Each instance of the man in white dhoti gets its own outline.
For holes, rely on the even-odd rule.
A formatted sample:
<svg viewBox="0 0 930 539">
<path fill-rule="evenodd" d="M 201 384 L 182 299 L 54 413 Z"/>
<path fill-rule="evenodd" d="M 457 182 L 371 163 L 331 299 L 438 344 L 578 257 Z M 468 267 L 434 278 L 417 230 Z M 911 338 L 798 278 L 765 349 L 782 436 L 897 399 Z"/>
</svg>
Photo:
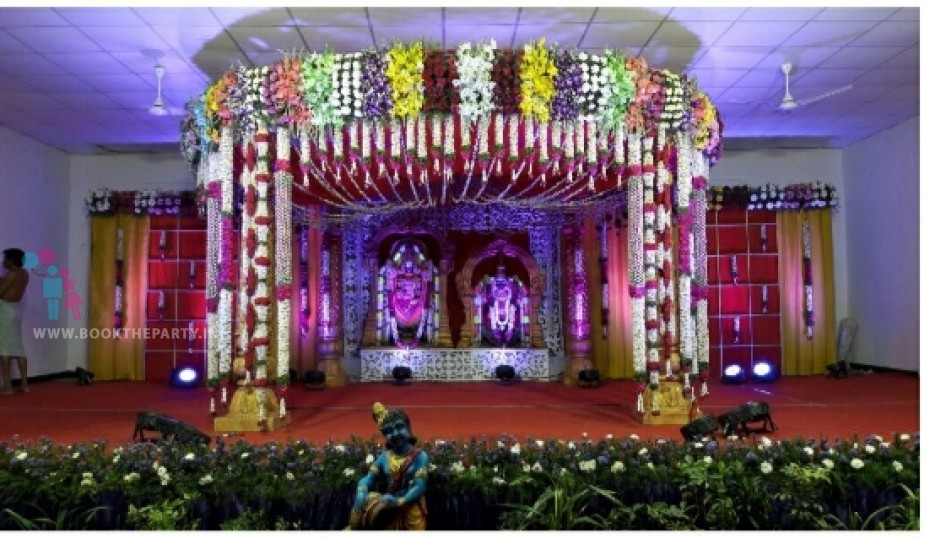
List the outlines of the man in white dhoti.
<svg viewBox="0 0 930 539">
<path fill-rule="evenodd" d="M 3 251 L 3 267 L 7 270 L 5 275 L 0 279 L 0 371 L 3 379 L 0 388 L 0 394 L 12 394 L 11 367 L 10 363 L 12 358 L 16 358 L 21 381 L 21 390 L 27 393 L 27 362 L 22 340 L 22 321 L 20 303 L 29 281 L 29 274 L 23 267 L 25 253 L 20 249 L 11 248 Z"/>
</svg>

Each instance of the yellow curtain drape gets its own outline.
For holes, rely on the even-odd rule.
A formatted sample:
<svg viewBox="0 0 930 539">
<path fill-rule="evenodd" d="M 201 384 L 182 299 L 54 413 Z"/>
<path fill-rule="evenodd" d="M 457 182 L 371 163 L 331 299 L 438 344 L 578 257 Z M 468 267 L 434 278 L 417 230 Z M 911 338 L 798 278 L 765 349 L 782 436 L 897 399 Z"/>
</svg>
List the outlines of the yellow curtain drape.
<svg viewBox="0 0 930 539">
<path fill-rule="evenodd" d="M 627 282 L 627 228 L 610 226 L 607 230 L 608 320 L 606 338 L 602 326 L 603 300 L 599 259 L 601 250 L 595 221 L 587 220 L 583 230 L 583 236 L 590 322 L 591 326 L 592 363 L 605 379 L 631 378 L 634 372 L 632 356 L 632 329 L 629 296 Z"/>
<path fill-rule="evenodd" d="M 834 293 L 834 268 L 831 212 L 827 209 L 802 212 L 778 212 L 777 217 L 777 227 L 779 262 L 779 284 L 782 355 L 782 373 L 786 375 L 807 375 L 824 373 L 828 364 L 835 362 L 835 337 L 836 330 Z M 813 338 L 807 340 L 805 325 L 802 226 L 806 219 L 810 224 L 814 321 Z"/>
<path fill-rule="evenodd" d="M 144 352 L 145 348 L 144 329 L 146 325 L 146 296 L 148 285 L 149 218 L 122 214 L 113 216 L 91 215 L 91 253 L 89 283 L 88 329 L 92 337 L 97 332 L 98 338 L 88 338 L 88 368 L 98 380 L 112 380 L 117 379 L 144 380 Z M 125 333 L 118 338 L 111 334 L 114 328 L 116 269 L 117 231 L 123 228 L 123 326 Z"/>
</svg>

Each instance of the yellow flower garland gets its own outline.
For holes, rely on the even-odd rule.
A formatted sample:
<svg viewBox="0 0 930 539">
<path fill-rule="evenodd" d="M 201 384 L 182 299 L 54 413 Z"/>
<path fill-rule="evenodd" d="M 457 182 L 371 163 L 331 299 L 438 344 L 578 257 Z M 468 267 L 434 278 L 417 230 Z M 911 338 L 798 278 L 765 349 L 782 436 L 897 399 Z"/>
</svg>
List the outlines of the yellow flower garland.
<svg viewBox="0 0 930 539">
<path fill-rule="evenodd" d="M 419 114 L 425 102 L 423 81 L 424 51 L 422 42 L 417 42 L 408 47 L 398 43 L 392 47 L 388 53 L 388 66 L 385 73 L 392 89 L 393 107 L 393 115 L 400 118 L 415 117 Z"/>
<path fill-rule="evenodd" d="M 213 141 L 218 143 L 220 139 L 220 130 L 221 118 L 220 109 L 226 107 L 227 87 L 227 79 L 222 77 L 210 87 L 206 93 L 205 107 L 205 114 L 208 121 L 208 134 Z"/>
<path fill-rule="evenodd" d="M 520 109 L 524 116 L 535 118 L 542 122 L 548 122 L 550 114 L 550 104 L 555 92 L 554 78 L 557 72 L 554 61 L 545 47 L 545 38 L 541 38 L 536 45 L 524 45 L 524 55 L 520 66 L 521 92 L 522 99 L 520 105 Z"/>
</svg>

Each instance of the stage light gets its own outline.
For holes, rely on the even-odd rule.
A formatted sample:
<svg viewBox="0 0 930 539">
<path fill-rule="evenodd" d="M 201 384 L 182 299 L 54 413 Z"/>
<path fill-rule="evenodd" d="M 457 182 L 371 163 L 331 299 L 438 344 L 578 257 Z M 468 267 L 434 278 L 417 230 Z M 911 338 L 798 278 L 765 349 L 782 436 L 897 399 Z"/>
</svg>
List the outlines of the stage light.
<svg viewBox="0 0 930 539">
<path fill-rule="evenodd" d="M 187 367 L 177 368 L 173 370 L 171 378 L 171 384 L 176 387 L 187 388 L 199 386 L 200 376 L 196 369 L 186 366 Z"/>
<path fill-rule="evenodd" d="M 746 374 L 744 369 L 739 364 L 730 364 L 724 369 L 724 373 L 722 378 L 722 382 L 728 384 L 740 384 L 746 382 Z"/>
<path fill-rule="evenodd" d="M 94 375 L 92 372 L 87 370 L 80 367 L 76 367 L 75 371 L 77 378 L 77 385 L 91 385 L 93 381 Z"/>
<path fill-rule="evenodd" d="M 317 370 L 310 370 L 305 373 L 304 378 L 305 388 L 309 390 L 321 389 L 325 388 L 326 376 L 324 372 Z"/>
<path fill-rule="evenodd" d="M 598 387 L 600 384 L 600 374 L 598 370 L 594 369 L 586 369 L 578 372 L 578 387 Z"/>
<path fill-rule="evenodd" d="M 410 367 L 404 366 L 397 366 L 392 369 L 392 376 L 394 380 L 394 383 L 399 385 L 402 384 L 409 383 L 412 376 L 412 372 Z"/>
<path fill-rule="evenodd" d="M 752 377 L 754 381 L 768 383 L 774 382 L 777 377 L 777 370 L 774 364 L 768 360 L 760 360 L 753 365 L 752 370 Z"/>
<path fill-rule="evenodd" d="M 495 376 L 499 382 L 504 383 L 509 383 L 513 381 L 516 375 L 515 370 L 513 366 L 504 364 L 505 365 L 498 365 L 495 369 Z"/>
</svg>

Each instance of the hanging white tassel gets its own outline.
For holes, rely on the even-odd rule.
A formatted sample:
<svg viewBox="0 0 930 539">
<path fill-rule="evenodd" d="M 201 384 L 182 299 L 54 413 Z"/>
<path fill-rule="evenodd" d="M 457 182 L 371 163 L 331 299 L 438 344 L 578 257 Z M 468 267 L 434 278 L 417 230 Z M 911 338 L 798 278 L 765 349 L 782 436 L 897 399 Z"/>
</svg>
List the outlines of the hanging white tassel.
<svg viewBox="0 0 930 539">
<path fill-rule="evenodd" d="M 209 412 L 212 414 L 215 414 L 216 410 L 215 397 L 211 396 L 209 408 Z"/>
<path fill-rule="evenodd" d="M 652 403 L 652 412 L 654 413 L 658 413 L 659 411 L 659 406 L 657 394 L 657 390 L 653 390 L 655 391 L 652 391 L 651 399 Z"/>
<path fill-rule="evenodd" d="M 665 363 L 666 373 L 666 377 L 670 378 L 672 375 L 672 367 L 670 359 L 666 359 Z"/>
<path fill-rule="evenodd" d="M 703 381 L 702 384 L 700 396 L 705 397 L 709 395 L 709 393 L 706 381 Z"/>
<path fill-rule="evenodd" d="M 284 418 L 286 414 L 285 399 L 282 397 L 280 401 L 279 414 L 279 418 Z"/>
<path fill-rule="evenodd" d="M 224 406 L 227 402 L 227 388 L 222 386 L 221 391 L 221 402 Z"/>
<path fill-rule="evenodd" d="M 687 389 L 688 388 L 690 388 L 690 376 L 688 372 L 683 372 L 683 387 Z"/>
<path fill-rule="evenodd" d="M 644 412 L 644 402 L 643 393 L 638 393 L 637 398 L 636 408 L 637 412 Z"/>
</svg>

